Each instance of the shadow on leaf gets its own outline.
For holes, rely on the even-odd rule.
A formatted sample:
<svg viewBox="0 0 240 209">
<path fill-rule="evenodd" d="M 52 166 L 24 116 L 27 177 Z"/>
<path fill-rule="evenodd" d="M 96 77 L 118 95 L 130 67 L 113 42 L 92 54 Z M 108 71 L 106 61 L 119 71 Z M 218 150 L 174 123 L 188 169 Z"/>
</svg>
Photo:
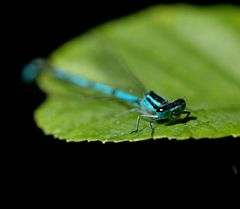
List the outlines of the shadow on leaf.
<svg viewBox="0 0 240 209">
<path fill-rule="evenodd" d="M 182 119 L 180 119 L 175 121 L 167 122 L 165 125 L 165 126 L 169 126 L 177 124 L 182 124 L 180 123 L 185 124 L 186 124 L 186 123 L 191 120 L 195 120 L 198 118 L 194 116 L 190 116 L 190 117 Z"/>
</svg>

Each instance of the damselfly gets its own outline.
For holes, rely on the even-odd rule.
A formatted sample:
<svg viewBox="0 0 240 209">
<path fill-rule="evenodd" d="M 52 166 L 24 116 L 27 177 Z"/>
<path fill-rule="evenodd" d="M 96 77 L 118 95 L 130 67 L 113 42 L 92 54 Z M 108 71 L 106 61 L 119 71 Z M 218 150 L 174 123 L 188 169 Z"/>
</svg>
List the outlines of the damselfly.
<svg viewBox="0 0 240 209">
<path fill-rule="evenodd" d="M 80 87 L 85 88 L 91 89 L 101 93 L 115 98 L 122 101 L 129 103 L 133 108 L 132 110 L 137 111 L 139 114 L 136 121 L 136 126 L 135 130 L 130 133 L 138 132 L 141 119 L 148 121 L 150 127 L 152 132 L 151 136 L 153 136 L 153 130 L 154 132 L 153 123 L 158 122 L 179 118 L 181 114 L 185 115 L 184 119 L 187 119 L 191 113 L 189 111 L 185 111 L 186 106 L 186 102 L 182 99 L 177 99 L 171 102 L 159 95 L 152 91 L 147 91 L 143 90 L 143 86 L 138 79 L 134 77 L 130 71 L 127 71 L 126 67 L 121 66 L 121 71 L 117 72 L 123 74 L 127 74 L 128 79 L 131 78 L 130 82 L 135 84 L 132 90 L 136 89 L 141 92 L 146 91 L 137 95 L 133 93 L 129 93 L 128 91 L 116 88 L 112 86 L 97 82 L 92 81 L 84 77 L 70 73 L 67 71 L 57 68 L 52 65 L 45 59 L 37 58 L 39 59 L 35 59 L 25 66 L 23 70 L 23 77 L 25 81 L 33 81 L 41 71 L 48 71 L 52 76 L 56 78 L 70 83 Z M 107 60 L 114 60 L 112 67 L 116 69 L 116 65 L 120 66 L 123 63 L 119 63 L 112 51 L 108 56 Z M 108 72 L 112 74 L 116 74 L 116 71 L 113 69 L 109 70 L 108 68 Z M 138 95 L 143 94 L 140 96 Z"/>
</svg>

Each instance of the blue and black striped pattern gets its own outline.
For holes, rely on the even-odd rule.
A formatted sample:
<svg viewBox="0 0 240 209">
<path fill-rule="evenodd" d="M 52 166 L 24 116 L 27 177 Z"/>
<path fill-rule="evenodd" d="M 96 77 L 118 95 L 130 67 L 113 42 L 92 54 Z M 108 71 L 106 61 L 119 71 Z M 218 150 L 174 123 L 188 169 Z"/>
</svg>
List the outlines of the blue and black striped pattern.
<svg viewBox="0 0 240 209">
<path fill-rule="evenodd" d="M 140 119 L 142 118 L 146 119 L 149 123 L 150 127 L 152 128 L 151 122 L 158 121 L 169 119 L 176 118 L 181 114 L 186 114 L 186 118 L 189 116 L 190 112 L 184 111 L 186 107 L 186 102 L 182 99 L 178 99 L 171 102 L 151 91 L 144 94 L 142 98 L 117 89 L 115 89 L 110 86 L 100 83 L 91 81 L 83 77 L 72 74 L 60 69 L 57 69 L 52 66 L 45 60 L 40 58 L 34 60 L 30 63 L 25 66 L 22 73 L 24 81 L 30 82 L 34 81 L 39 73 L 43 70 L 47 70 L 56 78 L 84 88 L 92 89 L 102 93 L 116 98 L 123 101 L 130 103 L 140 114 L 137 120 L 136 130 L 134 132 L 138 130 Z"/>
</svg>

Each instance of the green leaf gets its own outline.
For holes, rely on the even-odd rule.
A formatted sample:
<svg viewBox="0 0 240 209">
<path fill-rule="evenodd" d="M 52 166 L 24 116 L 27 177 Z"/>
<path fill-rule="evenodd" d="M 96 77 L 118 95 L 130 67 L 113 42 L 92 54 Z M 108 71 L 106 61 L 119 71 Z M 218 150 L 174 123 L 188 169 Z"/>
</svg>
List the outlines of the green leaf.
<svg viewBox="0 0 240 209">
<path fill-rule="evenodd" d="M 149 90 L 153 90 L 171 101 L 178 98 L 185 98 L 192 117 L 187 123 L 165 124 L 155 124 L 154 138 L 185 139 L 215 138 L 227 136 L 240 136 L 240 7 L 226 5 L 202 7 L 185 5 L 175 5 L 173 6 L 157 6 L 127 17 L 104 24 L 68 42 L 55 51 L 50 57 L 51 61 L 55 66 L 75 74 L 81 75 L 95 81 L 106 83 L 124 82 L 123 75 L 116 78 L 110 78 L 95 59 L 95 51 L 99 51 L 100 47 L 95 40 L 102 36 L 107 44 L 112 47 L 120 59 L 127 64 L 131 71 Z M 39 85 L 47 94 L 47 100 L 35 111 L 35 118 L 38 125 L 47 134 L 69 141 L 92 141 L 99 140 L 103 142 L 112 141 L 112 142 L 145 140 L 151 138 L 151 131 L 146 121 L 141 122 L 141 132 L 129 134 L 134 130 L 138 113 L 123 114 L 131 107 L 122 103 L 87 90 L 81 89 L 57 80 L 45 73 L 38 80 Z"/>
</svg>

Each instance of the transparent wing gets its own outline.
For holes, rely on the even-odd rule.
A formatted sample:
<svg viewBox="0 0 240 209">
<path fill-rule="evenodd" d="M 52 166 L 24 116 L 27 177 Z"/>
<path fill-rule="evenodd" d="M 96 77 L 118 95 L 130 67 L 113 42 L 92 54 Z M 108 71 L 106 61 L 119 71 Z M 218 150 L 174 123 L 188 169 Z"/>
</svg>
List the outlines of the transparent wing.
<svg viewBox="0 0 240 209">
<path fill-rule="evenodd" d="M 131 71 L 127 65 L 127 64 L 120 56 L 114 48 L 114 47 L 110 45 L 107 41 L 107 40 L 102 37 L 98 37 L 97 39 L 96 37 L 96 47 L 92 55 L 93 59 L 97 66 L 101 71 L 101 72 L 107 79 L 106 84 L 114 88 L 114 89 L 118 89 L 127 92 L 136 96 L 142 97 L 145 92 L 146 94 L 146 91 L 143 84 L 138 79 Z"/>
</svg>

